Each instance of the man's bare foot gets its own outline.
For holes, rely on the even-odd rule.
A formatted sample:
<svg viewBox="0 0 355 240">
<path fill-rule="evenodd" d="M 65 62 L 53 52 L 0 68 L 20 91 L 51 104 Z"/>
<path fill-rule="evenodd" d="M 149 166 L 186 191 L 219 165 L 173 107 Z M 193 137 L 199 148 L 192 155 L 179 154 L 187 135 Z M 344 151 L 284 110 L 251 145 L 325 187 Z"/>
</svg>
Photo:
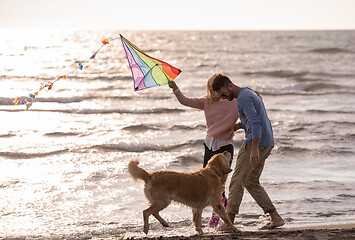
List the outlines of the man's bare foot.
<svg viewBox="0 0 355 240">
<path fill-rule="evenodd" d="M 284 225 L 284 222 L 281 216 L 280 216 L 276 210 L 269 212 L 271 219 L 271 221 L 259 229 L 261 230 L 265 230 L 276 229 L 274 228 L 280 227 Z"/>
<path fill-rule="evenodd" d="M 271 221 L 262 227 L 258 229 L 262 230 L 269 230 L 274 229 L 278 227 L 280 227 L 284 225 L 284 222 L 281 218 L 281 221 L 279 221 L 275 222 Z"/>
</svg>

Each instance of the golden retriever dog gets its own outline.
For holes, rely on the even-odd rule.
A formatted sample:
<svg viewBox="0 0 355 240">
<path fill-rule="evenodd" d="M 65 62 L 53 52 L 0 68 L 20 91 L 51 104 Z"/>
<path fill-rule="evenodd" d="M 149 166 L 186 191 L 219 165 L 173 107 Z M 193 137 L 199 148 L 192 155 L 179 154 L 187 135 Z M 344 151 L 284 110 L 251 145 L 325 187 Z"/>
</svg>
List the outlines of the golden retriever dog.
<svg viewBox="0 0 355 240">
<path fill-rule="evenodd" d="M 184 173 L 169 171 L 161 171 L 150 173 L 139 167 L 138 168 L 139 161 L 130 161 L 128 165 L 128 170 L 130 174 L 135 180 L 140 179 L 144 180 L 145 184 L 144 191 L 146 197 L 150 203 L 150 207 L 143 211 L 144 227 L 144 232 L 147 234 L 149 230 L 149 216 L 153 215 L 164 227 L 168 227 L 168 223 L 159 215 L 159 212 L 164 209 L 173 201 L 186 205 L 192 208 L 193 218 L 193 223 L 198 234 L 202 234 L 201 221 L 202 210 L 207 206 L 212 206 L 213 209 L 230 228 L 234 232 L 238 231 L 227 216 L 224 207 L 221 203 L 221 196 L 228 174 L 232 171 L 229 166 L 231 155 L 226 151 L 222 153 L 214 155 L 209 161 L 206 167 L 198 171 L 191 173 Z"/>
</svg>

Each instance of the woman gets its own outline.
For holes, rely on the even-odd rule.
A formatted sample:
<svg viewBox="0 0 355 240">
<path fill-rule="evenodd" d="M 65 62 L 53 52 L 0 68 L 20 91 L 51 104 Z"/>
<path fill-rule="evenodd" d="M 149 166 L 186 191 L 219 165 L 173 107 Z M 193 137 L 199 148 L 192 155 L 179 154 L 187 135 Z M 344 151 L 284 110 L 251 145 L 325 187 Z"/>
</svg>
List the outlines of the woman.
<svg viewBox="0 0 355 240">
<path fill-rule="evenodd" d="M 173 80 L 169 85 L 179 102 L 183 105 L 204 111 L 206 123 L 206 136 L 204 146 L 205 150 L 203 167 L 205 167 L 212 156 L 218 153 L 228 151 L 232 156 L 230 164 L 232 163 L 234 148 L 232 141 L 234 135 L 234 131 L 238 130 L 239 126 L 236 122 L 238 118 L 237 103 L 235 98 L 233 101 L 224 100 L 220 100 L 217 95 L 212 89 L 212 83 L 216 76 L 225 76 L 219 73 L 214 73 L 208 78 L 207 85 L 207 92 L 206 96 L 199 98 L 189 98 L 184 95 Z M 208 225 L 210 227 L 217 227 L 220 218 L 214 213 L 212 213 L 212 217 Z M 222 197 L 222 201 L 225 207 L 228 201 L 223 192 Z"/>
</svg>

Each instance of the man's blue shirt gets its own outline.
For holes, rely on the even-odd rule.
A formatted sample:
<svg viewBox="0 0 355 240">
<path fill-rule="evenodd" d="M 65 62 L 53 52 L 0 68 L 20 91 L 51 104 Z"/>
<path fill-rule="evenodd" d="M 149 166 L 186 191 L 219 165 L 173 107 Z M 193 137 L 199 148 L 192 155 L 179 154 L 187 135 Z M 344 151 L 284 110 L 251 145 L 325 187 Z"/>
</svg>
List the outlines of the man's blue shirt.
<svg viewBox="0 0 355 240">
<path fill-rule="evenodd" d="M 264 105 L 260 97 L 255 94 L 251 89 L 247 88 L 240 88 L 237 95 L 237 101 L 239 117 L 241 122 L 241 126 L 245 132 L 245 141 L 247 145 L 252 145 L 252 138 L 260 138 L 260 146 L 274 146 L 274 141 L 272 127 L 271 123 L 269 119 Z"/>
</svg>

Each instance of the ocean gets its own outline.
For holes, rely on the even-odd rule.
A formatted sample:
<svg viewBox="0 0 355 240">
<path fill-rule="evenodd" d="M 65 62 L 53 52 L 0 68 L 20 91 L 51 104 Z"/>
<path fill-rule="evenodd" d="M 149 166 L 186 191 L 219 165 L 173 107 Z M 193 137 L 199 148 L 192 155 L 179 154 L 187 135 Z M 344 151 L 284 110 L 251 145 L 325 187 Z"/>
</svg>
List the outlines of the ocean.
<svg viewBox="0 0 355 240">
<path fill-rule="evenodd" d="M 53 238 L 142 237 L 142 211 L 149 206 L 143 192 L 143 181 L 133 181 L 127 171 L 127 163 L 138 158 L 142 167 L 149 171 L 168 170 L 184 172 L 196 171 L 202 167 L 204 150 L 205 126 L 204 112 L 180 105 L 168 85 L 134 92 L 131 74 L 119 36 L 120 33 L 148 54 L 171 64 L 183 71 L 175 80 L 185 96 L 196 97 L 205 96 L 207 77 L 214 72 L 221 72 L 227 75 L 239 86 L 252 88 L 262 95 L 274 131 L 275 147 L 267 160 L 261 181 L 281 216 L 285 219 L 286 227 L 307 226 L 355 222 L 355 44 L 355 31 L 96 31 L 20 30 L 2 29 L 0 43 L 0 237 Z M 191 210 L 179 204 L 172 204 L 160 214 L 175 228 L 163 228 L 152 216 L 150 236 L 191 235 L 195 232 L 191 225 Z M 235 221 L 236 227 L 242 230 L 256 230 L 269 219 L 246 191 L 240 212 Z M 68 73 L 67 78 L 55 82 L 51 90 L 41 90 L 28 112 L 24 105 L 13 105 L 14 97 L 28 99 L 28 94 L 37 91 L 42 84 Z M 86 64 L 82 70 L 78 70 L 78 62 L 85 62 L 101 46 L 104 39 L 115 39 L 101 49 L 97 56 Z M 235 152 L 233 166 L 244 137 L 243 131 L 237 131 L 234 137 Z M 209 207 L 203 212 L 203 222 L 207 222 L 213 210 Z M 210 233 L 216 229 L 206 229 Z"/>
</svg>

